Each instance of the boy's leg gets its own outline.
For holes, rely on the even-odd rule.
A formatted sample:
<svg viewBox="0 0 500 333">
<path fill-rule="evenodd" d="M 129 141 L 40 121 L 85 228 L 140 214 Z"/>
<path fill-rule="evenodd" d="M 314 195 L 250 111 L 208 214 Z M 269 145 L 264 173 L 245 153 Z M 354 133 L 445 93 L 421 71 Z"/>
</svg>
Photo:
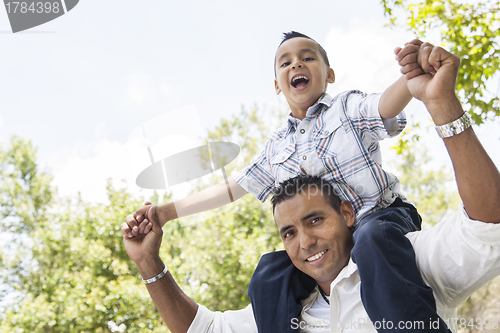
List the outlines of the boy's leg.
<svg viewBox="0 0 500 333">
<path fill-rule="evenodd" d="M 291 261 L 285 251 L 277 251 L 262 256 L 256 269 L 252 276 L 248 291 L 259 333 L 292 332 L 299 332 L 298 328 L 293 330 L 292 319 L 298 317 L 302 309 L 301 300 L 307 298 L 316 285 L 316 282 L 310 277 L 298 270 Z"/>
<path fill-rule="evenodd" d="M 396 202 L 389 207 L 370 214 L 361 219 L 354 234 L 355 245 L 351 254 L 353 261 L 357 264 L 361 281 L 361 296 L 363 304 L 370 318 L 379 332 L 411 331 L 428 332 L 450 332 L 443 320 L 437 315 L 435 301 L 431 288 L 426 286 L 416 265 L 414 250 L 409 240 L 405 236 L 406 232 L 420 230 L 420 219 L 414 207 L 404 203 L 398 198 Z"/>
</svg>

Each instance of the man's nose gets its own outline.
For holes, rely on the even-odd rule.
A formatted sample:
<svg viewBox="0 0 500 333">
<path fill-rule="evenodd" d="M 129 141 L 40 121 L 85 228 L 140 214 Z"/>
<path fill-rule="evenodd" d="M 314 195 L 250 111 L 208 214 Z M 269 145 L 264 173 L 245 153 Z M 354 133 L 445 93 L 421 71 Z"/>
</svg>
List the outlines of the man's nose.
<svg viewBox="0 0 500 333">
<path fill-rule="evenodd" d="M 308 249 L 315 244 L 316 244 L 317 241 L 315 236 L 309 232 L 302 232 L 300 235 L 300 244 L 301 248 L 306 250 Z"/>
</svg>

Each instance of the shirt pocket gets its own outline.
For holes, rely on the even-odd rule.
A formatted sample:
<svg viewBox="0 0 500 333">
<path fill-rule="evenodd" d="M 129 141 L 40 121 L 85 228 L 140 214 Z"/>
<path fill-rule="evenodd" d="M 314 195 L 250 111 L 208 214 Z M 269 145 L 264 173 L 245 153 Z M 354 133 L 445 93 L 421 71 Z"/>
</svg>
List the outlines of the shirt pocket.
<svg viewBox="0 0 500 333">
<path fill-rule="evenodd" d="M 325 124 L 314 132 L 312 137 L 318 157 L 322 159 L 329 158 L 339 159 L 344 154 L 340 154 L 347 148 L 349 142 L 346 131 L 342 125 L 342 122 L 340 118 L 336 118 L 325 122 Z"/>
<path fill-rule="evenodd" d="M 270 159 L 270 163 L 272 174 L 277 185 L 286 180 L 298 175 L 297 169 L 295 166 L 296 164 L 293 159 L 293 156 L 295 152 L 295 144 L 288 140 L 283 140 L 285 141 L 275 143 L 273 148 L 275 153 Z"/>
</svg>

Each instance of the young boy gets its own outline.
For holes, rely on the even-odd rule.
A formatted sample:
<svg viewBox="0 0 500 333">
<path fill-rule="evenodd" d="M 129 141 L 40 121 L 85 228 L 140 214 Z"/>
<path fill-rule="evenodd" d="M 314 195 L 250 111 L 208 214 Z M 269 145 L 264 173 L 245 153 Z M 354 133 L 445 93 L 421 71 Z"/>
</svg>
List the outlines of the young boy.
<svg viewBox="0 0 500 333">
<path fill-rule="evenodd" d="M 275 56 L 275 88 L 277 94 L 284 93 L 291 111 L 286 126 L 275 132 L 259 155 L 229 183 L 234 201 L 249 192 L 261 201 L 265 201 L 279 186 L 281 182 L 300 174 L 320 176 L 334 184 L 341 198 L 349 201 L 355 209 L 357 220 L 352 257 L 358 267 L 362 284 L 362 301 L 372 322 L 419 320 L 428 323 L 438 321 L 432 290 L 424 284 L 415 263 L 413 248 L 404 235 L 408 232 L 420 229 L 420 217 L 413 206 L 403 201 L 404 197 L 399 193 L 399 181 L 395 176 L 382 170 L 378 140 L 399 134 L 406 124 L 403 109 L 412 98 L 403 76 L 380 95 L 367 95 L 357 91 L 344 92 L 332 98 L 325 93 L 328 84 L 336 80 L 324 49 L 310 37 L 293 31 L 285 34 Z M 290 284 L 288 295 L 276 294 L 272 296 L 278 303 L 282 299 L 292 318 L 300 313 L 301 305 L 296 291 L 306 278 L 298 275 L 288 281 L 257 270 L 252 279 L 267 282 L 251 284 L 249 292 L 260 332 L 278 332 L 287 322 L 290 331 L 290 318 L 276 318 L 275 302 L 264 298 L 261 291 L 254 290 L 254 285 L 276 286 L 277 291 L 283 283 Z M 171 219 L 223 206 L 227 193 L 226 184 L 219 184 L 185 199 L 159 206 L 156 212 L 162 225 Z M 131 225 L 130 237 L 149 232 L 150 228 L 147 218 L 150 206 L 144 206 L 133 214 L 138 224 Z M 330 290 L 320 290 L 322 296 L 329 305 Z M 325 252 L 309 260 L 320 261 Z M 440 331 L 449 332 L 441 320 Z"/>
</svg>

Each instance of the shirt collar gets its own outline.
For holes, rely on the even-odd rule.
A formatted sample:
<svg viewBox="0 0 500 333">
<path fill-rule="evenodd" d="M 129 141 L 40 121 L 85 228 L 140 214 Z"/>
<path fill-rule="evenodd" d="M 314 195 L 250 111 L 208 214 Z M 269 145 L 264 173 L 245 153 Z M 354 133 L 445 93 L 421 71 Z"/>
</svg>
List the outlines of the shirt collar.
<svg viewBox="0 0 500 333">
<path fill-rule="evenodd" d="M 309 120 L 318 116 L 323 110 L 327 109 L 331 106 L 333 102 L 333 98 L 329 95 L 327 93 L 323 93 L 315 104 L 308 108 L 305 119 Z M 285 136 L 289 135 L 292 131 L 300 124 L 301 120 L 294 117 L 290 111 L 288 118 L 288 123 L 287 130 Z"/>
<path fill-rule="evenodd" d="M 348 279 L 354 274 L 358 271 L 357 265 L 353 262 L 351 258 L 350 257 L 348 264 L 341 271 L 335 279 L 331 284 L 330 288 L 332 293 L 334 288 L 340 281 L 344 279 Z"/>
</svg>

